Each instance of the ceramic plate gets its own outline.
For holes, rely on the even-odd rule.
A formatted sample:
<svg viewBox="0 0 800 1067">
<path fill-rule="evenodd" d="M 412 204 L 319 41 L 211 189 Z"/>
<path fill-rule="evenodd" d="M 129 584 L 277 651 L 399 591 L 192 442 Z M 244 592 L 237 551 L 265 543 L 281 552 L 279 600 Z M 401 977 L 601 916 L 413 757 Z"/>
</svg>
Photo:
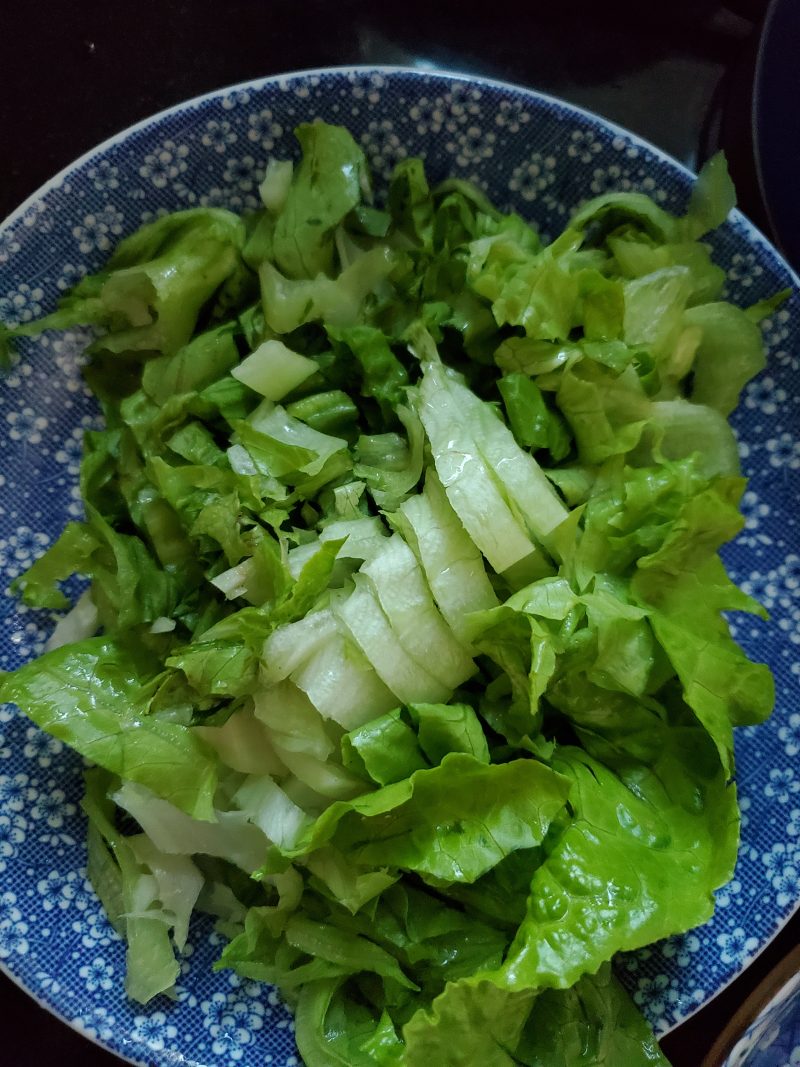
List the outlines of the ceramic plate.
<svg viewBox="0 0 800 1067">
<path fill-rule="evenodd" d="M 671 210 L 685 209 L 692 175 L 657 150 L 598 118 L 528 90 L 472 78 L 387 69 L 314 71 L 247 84 L 180 105 L 125 132 L 84 157 L 29 200 L 0 229 L 0 317 L 8 322 L 27 321 L 48 310 L 84 273 L 97 269 L 118 239 L 158 213 L 206 203 L 241 210 L 257 206 L 257 183 L 269 156 L 296 156 L 292 127 L 315 117 L 348 125 L 370 158 L 379 184 L 405 155 L 423 154 L 433 179 L 453 175 L 474 180 L 502 207 L 515 209 L 554 235 L 580 201 L 610 189 L 640 189 Z M 245 1067 L 288 1067 L 298 1062 L 289 1014 L 275 993 L 226 973 L 210 972 L 222 941 L 203 920 L 194 924 L 174 1002 L 162 998 L 146 1011 L 126 1000 L 123 990 L 124 946 L 110 928 L 85 877 L 84 823 L 80 813 L 81 761 L 6 707 L 0 710 L 0 959 L 9 972 L 48 1008 L 123 1056 L 158 1067 L 235 1063 Z M 778 707 L 767 726 L 739 731 L 737 750 L 744 833 L 736 878 L 718 894 L 717 916 L 703 928 L 621 960 L 619 973 L 657 1030 L 663 1033 L 719 992 L 783 925 L 800 898 L 800 544 L 797 505 L 800 494 L 800 298 L 796 295 L 764 324 L 769 367 L 748 389 L 734 418 L 750 488 L 744 498 L 747 528 L 725 558 L 735 579 L 770 609 L 770 623 L 733 621 L 737 636 L 752 657 L 770 662 L 777 678 Z M 75 332 L 26 343 L 0 385 L 0 666 L 10 669 L 40 652 L 54 622 L 49 614 L 25 609 L 4 590 L 55 538 L 66 521 L 82 513 L 77 483 L 82 431 L 99 417 L 79 375 L 84 336 Z M 716 259 L 728 272 L 726 298 L 747 305 L 797 281 L 776 253 L 745 219 L 736 213 L 712 239 Z"/>
</svg>

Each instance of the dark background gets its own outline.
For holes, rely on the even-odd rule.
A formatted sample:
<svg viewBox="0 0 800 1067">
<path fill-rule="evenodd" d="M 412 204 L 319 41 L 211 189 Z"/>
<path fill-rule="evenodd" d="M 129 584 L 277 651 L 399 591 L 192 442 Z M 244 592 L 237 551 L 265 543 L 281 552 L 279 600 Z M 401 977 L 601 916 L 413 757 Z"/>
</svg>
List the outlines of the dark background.
<svg viewBox="0 0 800 1067">
<path fill-rule="evenodd" d="M 0 108 L 0 219 L 61 168 L 118 130 L 187 98 L 240 81 L 303 68 L 362 63 L 412 65 L 477 73 L 532 86 L 590 109 L 638 133 L 695 169 L 718 147 L 725 147 L 743 210 L 768 231 L 752 158 L 750 95 L 765 0 L 672 0 L 658 5 L 641 0 L 555 0 L 483 4 L 471 14 L 466 3 L 407 0 L 394 4 L 348 0 L 196 0 L 192 2 L 105 0 L 43 0 L 11 10 L 9 0 L 0 0 L 2 44 Z M 4 1022 L 0 1063 L 23 1067 L 110 1067 L 119 1062 L 46 1014 L 7 979 L 0 976 L 0 1021 Z M 771 947 L 718 998 L 662 1042 L 674 1067 L 698 1067 L 719 1033 L 753 988 L 798 940 L 797 916 Z"/>
<path fill-rule="evenodd" d="M 408 0 L 395 4 L 354 0 L 199 0 L 178 2 L 109 0 L 44 0 L 12 10 L 10 0 L 0 5 L 0 28 L 3 32 L 0 105 L 0 218 L 61 168 L 113 133 L 181 100 L 240 81 L 303 68 L 360 63 L 412 64 L 478 73 L 539 88 L 591 109 L 646 137 L 691 166 L 716 147 L 724 101 L 738 89 L 745 97 L 753 76 L 745 70 L 767 0 L 673 0 L 659 5 L 638 0 L 527 0 L 526 5 L 498 1 L 470 14 L 465 0 Z M 743 204 L 754 215 L 760 210 L 747 175 L 748 103 L 742 100 L 725 122 L 735 130 L 734 160 Z"/>
</svg>

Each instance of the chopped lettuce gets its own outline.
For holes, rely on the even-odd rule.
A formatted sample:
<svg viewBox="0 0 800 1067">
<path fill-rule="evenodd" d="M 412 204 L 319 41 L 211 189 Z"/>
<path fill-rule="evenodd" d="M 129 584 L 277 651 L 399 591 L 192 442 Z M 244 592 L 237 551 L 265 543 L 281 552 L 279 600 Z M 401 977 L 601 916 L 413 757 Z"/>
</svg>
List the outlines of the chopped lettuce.
<svg viewBox="0 0 800 1067">
<path fill-rule="evenodd" d="M 721 300 L 724 274 L 699 239 L 726 219 L 734 198 L 722 157 L 707 164 L 681 219 L 642 194 L 613 192 L 587 202 L 550 245 L 521 217 L 501 213 L 466 181 L 429 185 L 422 160 L 404 159 L 391 177 L 386 205 L 373 204 L 366 157 L 345 129 L 318 122 L 299 127 L 300 163 L 269 160 L 253 218 L 205 208 L 162 217 L 124 240 L 101 273 L 85 279 L 45 320 L 2 331 L 2 341 L 84 322 L 99 328 L 85 374 L 103 406 L 105 429 L 86 432 L 80 482 L 86 512 L 13 585 L 30 608 L 66 610 L 73 574 L 90 582 L 37 661 L 0 676 L 0 696 L 93 763 L 86 782 L 89 874 L 112 924 L 128 940 L 128 993 L 142 1004 L 174 987 L 193 913 L 209 912 L 228 941 L 216 965 L 276 986 L 296 1010 L 297 1044 L 308 1067 L 664 1065 L 653 1034 L 610 970 L 614 956 L 706 921 L 735 861 L 739 820 L 734 781 L 733 730 L 768 716 L 775 691 L 768 667 L 750 661 L 732 638 L 726 612 L 764 613 L 728 579 L 718 551 L 742 526 L 737 446 L 727 419 L 764 357 L 757 321 L 782 295 L 743 310 Z"/>
<path fill-rule="evenodd" d="M 331 270 L 334 258 L 334 229 L 362 199 L 363 184 L 367 179 L 366 162 L 363 153 L 345 129 L 320 123 L 299 125 L 296 134 L 303 154 L 301 164 L 293 174 L 275 222 L 273 252 L 277 266 L 290 277 L 311 278 Z"/>
<path fill-rule="evenodd" d="M 402 781 L 346 803 L 332 804 L 286 854 L 299 857 L 328 842 L 352 855 L 357 862 L 377 866 L 402 867 L 416 872 L 432 884 L 474 881 L 512 852 L 541 844 L 551 822 L 566 800 L 568 789 L 567 779 L 533 760 L 523 759 L 490 766 L 468 754 L 455 752 L 447 755 L 437 768 L 420 769 Z"/>
<path fill-rule="evenodd" d="M 156 678 L 146 665 L 148 656 L 99 636 L 56 649 L 10 674 L 0 675 L 0 699 L 20 705 L 40 727 L 71 746 L 84 757 L 127 780 L 147 788 L 190 815 L 200 819 L 210 819 L 217 776 L 216 760 L 203 743 L 186 726 L 149 713 Z"/>
</svg>

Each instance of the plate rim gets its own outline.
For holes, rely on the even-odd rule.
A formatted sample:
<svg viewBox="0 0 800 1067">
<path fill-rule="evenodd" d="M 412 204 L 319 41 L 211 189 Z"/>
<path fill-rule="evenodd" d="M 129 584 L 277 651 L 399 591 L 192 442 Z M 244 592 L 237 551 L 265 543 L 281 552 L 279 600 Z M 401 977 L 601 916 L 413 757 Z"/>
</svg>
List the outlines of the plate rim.
<svg viewBox="0 0 800 1067">
<path fill-rule="evenodd" d="M 33 1000 L 39 1008 L 45 1011 L 72 1031 L 103 1051 L 119 1058 L 121 1062 L 130 1064 L 134 1067 L 148 1067 L 146 1061 L 133 1059 L 127 1055 L 109 1047 L 98 1035 L 81 1026 L 78 1020 L 69 1018 L 55 1007 L 43 999 L 38 992 L 28 987 L 19 976 L 12 971 L 4 960 L 0 960 L 0 974 L 12 982 L 15 987 Z M 187 1063 L 185 1067 L 200 1067 L 200 1065 L 191 1065 Z"/>
<path fill-rule="evenodd" d="M 511 91 L 536 98 L 558 109 L 579 115 L 633 141 L 682 174 L 684 178 L 696 179 L 697 175 L 691 168 L 643 136 L 587 108 L 533 87 L 510 81 L 443 68 L 421 68 L 400 64 L 345 64 L 343 65 L 303 68 L 227 84 L 170 105 L 119 130 L 72 160 L 30 194 L 0 222 L 0 234 L 18 221 L 28 209 L 53 189 L 57 188 L 76 170 L 94 157 L 106 152 L 131 135 L 175 113 L 196 108 L 210 100 L 242 91 L 261 89 L 270 84 L 303 77 L 358 74 L 402 75 L 417 78 L 435 77 Z M 800 270 L 796 270 L 764 232 L 739 207 L 734 207 L 726 221 L 741 226 L 750 233 L 790 276 L 795 287 L 800 288 Z"/>
<path fill-rule="evenodd" d="M 87 163 L 103 155 L 135 134 L 180 113 L 200 108 L 208 102 L 239 92 L 256 91 L 291 80 L 318 77 L 358 75 L 405 76 L 414 79 L 436 78 L 520 94 L 534 99 L 563 113 L 570 113 L 627 139 L 682 175 L 683 179 L 696 180 L 697 175 L 691 168 L 643 136 L 592 110 L 528 85 L 447 68 L 367 63 L 303 68 L 247 79 L 209 90 L 165 107 L 117 131 L 73 159 L 31 193 L 0 222 L 0 236 L 22 219 L 31 208 L 60 186 Z M 792 908 L 753 954 L 745 959 L 736 971 L 701 1004 L 693 1006 L 680 1020 L 655 1033 L 659 1041 L 698 1014 L 743 975 L 752 964 L 775 940 L 800 910 L 800 893 Z M 800 291 L 800 272 L 789 263 L 783 253 L 743 211 L 736 207 L 729 214 L 727 220 L 746 240 L 759 246 L 788 277 L 793 288 Z M 5 961 L 0 961 L 0 971 L 46 1011 L 94 1044 L 136 1067 L 145 1067 L 145 1063 L 109 1047 L 100 1037 L 92 1034 L 46 1001 L 38 990 L 30 988 L 9 969 Z M 206 1067 L 184 1058 L 187 1067 Z"/>
</svg>

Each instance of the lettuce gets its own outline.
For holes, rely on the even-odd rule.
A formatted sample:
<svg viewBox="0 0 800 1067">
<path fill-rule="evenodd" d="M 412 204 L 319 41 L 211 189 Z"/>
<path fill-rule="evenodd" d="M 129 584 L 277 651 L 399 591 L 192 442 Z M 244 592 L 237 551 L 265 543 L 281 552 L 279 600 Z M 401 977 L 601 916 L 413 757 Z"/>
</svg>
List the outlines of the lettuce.
<svg viewBox="0 0 800 1067">
<path fill-rule="evenodd" d="M 521 217 L 503 214 L 466 181 L 429 185 L 422 160 L 403 160 L 390 179 L 386 205 L 373 203 L 365 154 L 343 128 L 316 123 L 299 127 L 300 163 L 268 161 L 259 211 L 247 220 L 206 208 L 162 217 L 124 240 L 103 271 L 83 281 L 47 319 L 0 331 L 3 341 L 84 322 L 103 331 L 90 347 L 86 378 L 101 402 L 106 428 L 86 432 L 80 479 L 85 512 L 13 585 L 29 607 L 65 610 L 73 574 L 90 582 L 39 660 L 0 676 L 0 696 L 96 765 L 87 775 L 88 871 L 111 921 L 128 942 L 128 993 L 142 1004 L 174 987 L 192 913 L 212 913 L 228 942 L 216 966 L 277 986 L 296 1010 L 297 1044 L 308 1067 L 664 1065 L 656 1041 L 610 970 L 614 956 L 704 922 L 735 861 L 739 818 L 734 784 L 734 729 L 767 717 L 775 691 L 768 667 L 750 661 L 730 635 L 728 611 L 764 612 L 728 578 L 718 552 L 741 528 L 738 452 L 728 420 L 747 381 L 765 365 L 757 320 L 781 301 L 781 293 L 744 311 L 721 300 L 724 274 L 700 239 L 728 216 L 734 196 L 721 156 L 705 167 L 682 219 L 640 194 L 610 193 L 585 203 L 549 245 Z"/>
<path fill-rule="evenodd" d="M 210 820 L 217 775 L 216 761 L 202 742 L 185 726 L 147 714 L 155 678 L 142 653 L 99 636 L 56 649 L 12 673 L 0 675 L 0 700 L 21 705 L 36 724 L 106 770 L 147 788 L 193 817 Z"/>
<path fill-rule="evenodd" d="M 374 557 L 362 566 L 361 571 L 367 578 L 378 599 L 401 646 L 422 666 L 428 661 L 434 676 L 453 691 L 475 672 L 475 665 L 465 649 L 459 643 L 435 607 L 420 567 L 411 549 L 398 535 L 392 535 Z"/>
<path fill-rule="evenodd" d="M 487 741 L 477 716 L 469 705 L 450 704 L 446 705 L 410 704 L 405 712 L 400 707 L 343 736 L 341 743 L 343 759 L 346 764 L 381 786 L 404 780 L 416 771 L 438 764 L 451 752 L 462 752 L 486 764 L 490 761 Z"/>
<path fill-rule="evenodd" d="M 550 837 L 546 860 L 533 875 L 526 914 L 502 968 L 503 985 L 512 990 L 545 987 L 565 989 L 618 951 L 634 948 L 704 922 L 713 913 L 713 890 L 730 878 L 735 860 L 738 818 L 734 787 L 727 783 L 712 743 L 700 727 L 677 724 L 662 735 L 662 752 L 651 765 L 621 762 L 616 773 L 580 750 L 565 748 L 554 758 L 553 767 L 571 782 L 570 803 L 575 815 L 561 833 Z M 689 797 L 695 798 L 696 808 L 689 807 Z"/>
<path fill-rule="evenodd" d="M 273 252 L 278 267 L 290 277 L 310 279 L 323 272 L 329 272 L 333 264 L 333 230 L 362 198 L 362 183 L 366 180 L 366 162 L 363 154 L 345 129 L 320 123 L 300 125 L 295 132 L 302 151 L 302 162 L 294 173 L 276 221 L 273 242 Z"/>
<path fill-rule="evenodd" d="M 89 819 L 88 866 L 94 885 L 115 926 L 126 937 L 126 992 L 134 1000 L 144 1004 L 160 993 L 170 992 L 181 971 L 169 936 L 173 927 L 175 946 L 180 949 L 184 948 L 189 918 L 202 882 L 202 877 L 189 859 L 166 856 L 144 835 L 125 837 L 114 826 L 114 807 L 108 795 L 111 778 L 100 770 L 87 772 L 83 808 Z"/>
<path fill-rule="evenodd" d="M 512 852 L 541 844 L 550 823 L 565 802 L 568 788 L 565 778 L 532 760 L 516 760 L 506 764 L 489 766 L 465 753 L 448 754 L 437 768 L 418 770 L 404 780 L 350 802 L 331 805 L 286 854 L 299 857 L 330 841 L 365 865 L 403 867 L 417 872 L 432 884 L 474 881 Z"/>
<path fill-rule="evenodd" d="M 62 300 L 60 309 L 31 327 L 24 326 L 15 331 L 19 337 L 44 329 L 64 329 L 77 324 L 97 324 L 113 328 L 96 343 L 98 348 L 113 353 L 155 351 L 171 357 L 192 338 L 202 309 L 243 266 L 241 259 L 245 231 L 241 218 L 221 209 L 199 208 L 169 215 L 148 224 L 121 242 L 102 273 L 87 277 Z"/>
</svg>

